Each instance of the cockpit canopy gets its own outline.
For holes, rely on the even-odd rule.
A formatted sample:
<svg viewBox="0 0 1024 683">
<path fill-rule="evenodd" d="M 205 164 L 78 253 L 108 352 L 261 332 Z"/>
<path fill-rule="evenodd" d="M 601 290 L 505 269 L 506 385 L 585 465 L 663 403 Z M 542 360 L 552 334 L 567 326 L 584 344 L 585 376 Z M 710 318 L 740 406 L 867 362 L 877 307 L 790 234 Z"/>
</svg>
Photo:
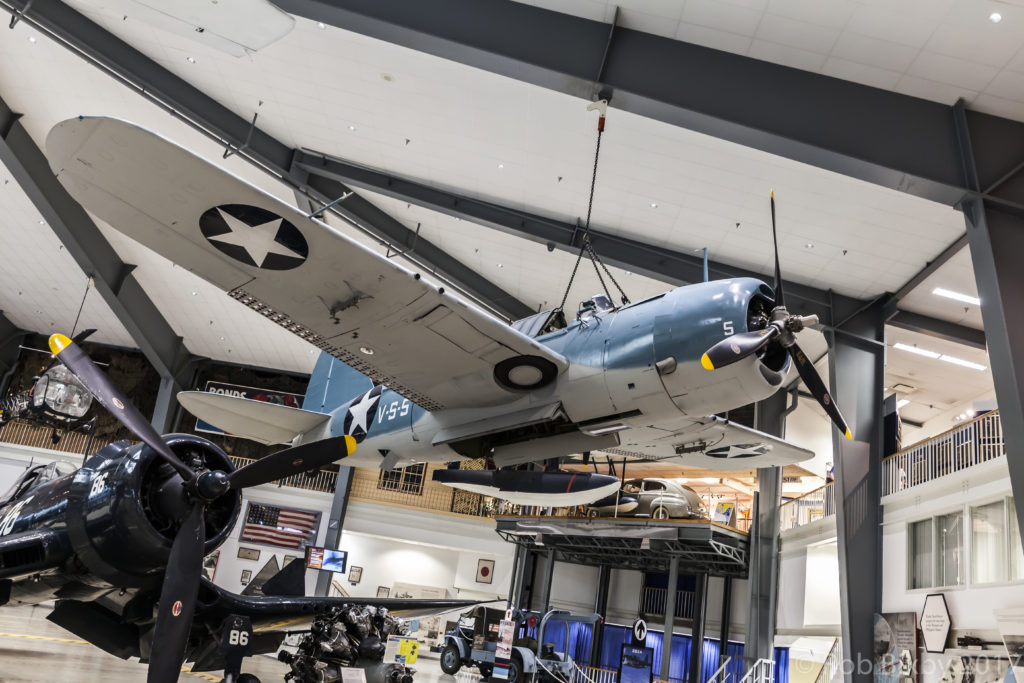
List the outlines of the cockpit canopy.
<svg viewBox="0 0 1024 683">
<path fill-rule="evenodd" d="M 32 393 L 32 407 L 41 409 L 44 405 L 59 416 L 75 419 L 83 417 L 89 410 L 92 400 L 92 395 L 70 371 L 62 364 L 58 363 L 49 369 L 37 380 Z"/>
<path fill-rule="evenodd" d="M 0 498 L 0 506 L 22 497 L 32 490 L 45 483 L 72 473 L 78 468 L 72 463 L 65 461 L 55 461 L 50 463 L 32 466 L 25 470 L 19 477 Z"/>
</svg>

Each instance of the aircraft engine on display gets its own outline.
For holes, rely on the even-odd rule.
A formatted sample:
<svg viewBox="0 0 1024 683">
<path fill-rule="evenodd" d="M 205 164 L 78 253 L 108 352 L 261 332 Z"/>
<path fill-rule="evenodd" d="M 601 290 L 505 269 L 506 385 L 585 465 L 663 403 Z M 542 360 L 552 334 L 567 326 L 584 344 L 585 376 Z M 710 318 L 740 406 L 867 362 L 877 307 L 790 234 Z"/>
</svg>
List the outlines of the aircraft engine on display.
<svg viewBox="0 0 1024 683">
<path fill-rule="evenodd" d="M 355 666 L 364 669 L 369 683 L 411 683 L 414 670 L 399 662 L 384 662 L 388 638 L 393 635 L 402 635 L 408 632 L 407 621 L 390 616 L 387 609 L 370 606 L 356 606 L 352 605 L 333 609 L 315 619 L 308 634 L 299 642 L 295 653 L 282 650 L 277 657 L 291 668 L 284 680 L 299 683 L 332 683 L 342 680 L 342 669 Z"/>
</svg>

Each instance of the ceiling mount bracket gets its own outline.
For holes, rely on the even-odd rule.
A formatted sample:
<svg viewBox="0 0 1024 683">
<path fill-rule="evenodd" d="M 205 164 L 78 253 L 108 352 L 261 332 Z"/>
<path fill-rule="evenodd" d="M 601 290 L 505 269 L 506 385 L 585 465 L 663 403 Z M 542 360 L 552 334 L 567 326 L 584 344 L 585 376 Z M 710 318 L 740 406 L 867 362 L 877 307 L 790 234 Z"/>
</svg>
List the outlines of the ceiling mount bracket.
<svg viewBox="0 0 1024 683">
<path fill-rule="evenodd" d="M 254 114 L 247 133 L 245 140 L 241 146 L 237 148 L 234 148 L 230 141 L 228 141 L 222 158 L 226 159 L 237 153 L 241 153 L 247 150 L 250 144 L 255 128 L 258 115 L 258 109 L 263 103 L 262 99 L 258 105 L 257 110 Z"/>
<path fill-rule="evenodd" d="M 34 0 L 28 0 L 25 5 L 21 10 L 13 10 L 11 19 L 9 25 L 9 29 L 13 29 L 15 27 L 22 17 L 26 15 L 33 4 Z"/>
</svg>

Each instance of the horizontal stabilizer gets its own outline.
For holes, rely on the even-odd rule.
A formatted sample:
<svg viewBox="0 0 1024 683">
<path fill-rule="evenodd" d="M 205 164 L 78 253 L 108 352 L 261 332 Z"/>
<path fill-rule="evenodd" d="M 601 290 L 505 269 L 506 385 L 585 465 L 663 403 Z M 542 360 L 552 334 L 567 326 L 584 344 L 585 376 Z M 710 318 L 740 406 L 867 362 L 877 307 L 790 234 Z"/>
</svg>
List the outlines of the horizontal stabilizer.
<svg viewBox="0 0 1024 683">
<path fill-rule="evenodd" d="M 330 419 L 329 414 L 310 411 L 238 397 L 201 391 L 179 392 L 177 398 L 183 407 L 198 418 L 233 435 L 266 444 L 283 444 L 291 442 L 296 436 L 309 432 Z"/>
<path fill-rule="evenodd" d="M 514 504 L 562 507 L 588 504 L 614 494 L 620 486 L 620 480 L 613 476 L 587 473 L 543 472 L 516 470 L 465 470 L 443 469 L 433 472 L 434 480 L 454 488 L 506 500 Z"/>
</svg>

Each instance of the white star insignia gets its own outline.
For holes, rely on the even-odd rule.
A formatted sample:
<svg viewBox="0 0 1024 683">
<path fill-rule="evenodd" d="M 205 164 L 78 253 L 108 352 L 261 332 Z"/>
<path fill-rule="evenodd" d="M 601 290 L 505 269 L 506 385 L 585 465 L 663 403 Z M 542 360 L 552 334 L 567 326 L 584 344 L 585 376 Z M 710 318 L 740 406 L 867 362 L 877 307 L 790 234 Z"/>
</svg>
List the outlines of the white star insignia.
<svg viewBox="0 0 1024 683">
<path fill-rule="evenodd" d="M 262 267 L 269 253 L 300 259 L 305 259 L 302 255 L 287 247 L 275 241 L 283 219 L 279 218 L 259 225 L 251 226 L 219 208 L 217 210 L 231 232 L 209 237 L 213 241 L 239 246 L 245 249 L 249 256 L 258 267 Z"/>
<path fill-rule="evenodd" d="M 368 433 L 368 422 L 371 417 L 369 414 L 370 410 L 376 406 L 379 395 L 375 396 L 371 395 L 374 391 L 372 390 L 361 396 L 359 401 L 351 405 L 348 410 L 352 417 L 352 424 L 349 431 L 353 433 L 360 427 L 364 433 Z"/>
</svg>

